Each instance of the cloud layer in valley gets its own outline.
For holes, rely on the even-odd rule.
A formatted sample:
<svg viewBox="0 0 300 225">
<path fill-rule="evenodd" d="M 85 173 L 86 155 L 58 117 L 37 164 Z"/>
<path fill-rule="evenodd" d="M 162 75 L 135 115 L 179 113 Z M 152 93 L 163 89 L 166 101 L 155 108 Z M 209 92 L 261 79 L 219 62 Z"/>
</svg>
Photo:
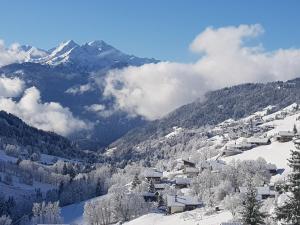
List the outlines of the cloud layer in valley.
<svg viewBox="0 0 300 225">
<path fill-rule="evenodd" d="M 65 136 L 69 135 L 74 132 L 84 129 L 89 129 L 90 125 L 74 117 L 69 109 L 63 107 L 58 103 L 52 102 L 46 103 L 42 103 L 39 90 L 35 87 L 27 88 L 24 92 L 24 83 L 17 78 L 9 79 L 11 78 L 1 77 L 0 80 L 0 109 L 13 114 L 19 117 L 23 120 L 30 125 L 46 131 L 52 131 Z M 22 94 L 20 100 L 16 101 L 11 98 Z M 18 92 L 15 90 L 19 90 Z"/>
<path fill-rule="evenodd" d="M 300 72 L 300 49 L 280 49 L 270 52 L 265 50 L 261 44 L 253 45 L 252 41 L 258 36 L 264 33 L 262 25 L 256 24 L 254 25 L 244 25 L 219 28 L 208 27 L 194 39 L 190 46 L 190 50 L 201 55 L 198 61 L 194 63 L 186 64 L 170 62 L 162 62 L 155 64 L 148 64 L 138 67 L 129 67 L 119 70 L 113 70 L 109 72 L 106 80 L 105 95 L 115 97 L 116 101 L 116 108 L 126 111 L 134 115 L 140 115 L 150 120 L 156 119 L 161 117 L 180 106 L 193 101 L 198 98 L 203 98 L 204 94 L 208 91 L 228 86 L 249 82 L 262 82 L 280 80 L 287 80 L 299 76 Z"/>
</svg>

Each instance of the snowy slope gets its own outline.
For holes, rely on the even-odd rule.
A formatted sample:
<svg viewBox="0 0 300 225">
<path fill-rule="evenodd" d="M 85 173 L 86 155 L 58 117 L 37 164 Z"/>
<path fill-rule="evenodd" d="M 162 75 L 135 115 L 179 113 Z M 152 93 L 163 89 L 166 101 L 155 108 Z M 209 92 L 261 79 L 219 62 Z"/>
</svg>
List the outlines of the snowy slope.
<svg viewBox="0 0 300 225">
<path fill-rule="evenodd" d="M 153 213 L 142 216 L 125 224 L 128 225 L 219 225 L 223 222 L 226 222 L 232 219 L 232 217 L 231 213 L 227 211 L 223 211 L 217 214 L 214 214 L 209 216 L 205 216 L 204 217 L 203 212 L 200 208 L 195 210 L 171 215 L 168 215 Z"/>
<path fill-rule="evenodd" d="M 84 201 L 66 206 L 61 208 L 61 215 L 63 219 L 64 223 L 69 224 L 78 224 L 83 225 L 84 223 L 85 225 L 83 216 L 84 210 L 84 206 L 86 202 L 88 202 L 98 200 L 107 196 L 105 195 L 103 196 L 102 196 L 94 198 Z"/>
<path fill-rule="evenodd" d="M 287 159 L 289 158 L 291 149 L 295 150 L 294 144 L 292 142 L 282 143 L 277 142 L 273 142 L 273 143 L 269 145 L 261 146 L 254 148 L 248 151 L 246 151 L 241 154 L 223 158 L 221 159 L 228 163 L 233 159 L 238 160 L 255 160 L 260 157 L 264 158 L 267 162 L 275 164 L 278 168 L 283 168 L 287 170 L 288 171 L 289 170 L 288 163 Z"/>
</svg>

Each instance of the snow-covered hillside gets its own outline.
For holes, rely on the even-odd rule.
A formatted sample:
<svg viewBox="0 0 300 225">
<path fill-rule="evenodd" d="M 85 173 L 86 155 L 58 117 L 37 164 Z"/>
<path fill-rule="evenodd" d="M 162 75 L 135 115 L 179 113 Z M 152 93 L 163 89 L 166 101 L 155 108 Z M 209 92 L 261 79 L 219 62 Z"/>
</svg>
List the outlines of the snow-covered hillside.
<svg viewBox="0 0 300 225">
<path fill-rule="evenodd" d="M 172 215 L 167 215 L 155 213 L 148 214 L 140 217 L 127 223 L 124 224 L 129 225 L 219 225 L 223 222 L 231 221 L 232 217 L 231 213 L 227 211 L 223 211 L 219 213 L 216 213 L 212 215 L 204 215 L 203 210 L 199 209 L 197 209 L 192 211 L 180 213 Z"/>
</svg>

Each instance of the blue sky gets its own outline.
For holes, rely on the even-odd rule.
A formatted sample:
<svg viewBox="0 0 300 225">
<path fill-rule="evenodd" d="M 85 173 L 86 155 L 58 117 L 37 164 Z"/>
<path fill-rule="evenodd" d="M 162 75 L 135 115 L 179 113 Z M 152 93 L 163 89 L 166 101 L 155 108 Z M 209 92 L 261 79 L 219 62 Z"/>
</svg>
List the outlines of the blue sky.
<svg viewBox="0 0 300 225">
<path fill-rule="evenodd" d="M 15 42 L 37 46 L 45 49 L 55 46 L 61 41 L 71 39 L 81 43 L 97 39 L 102 39 L 125 52 L 134 54 L 138 56 L 153 57 L 159 59 L 183 62 L 188 62 L 198 58 L 187 49 L 193 39 L 208 26 L 219 27 L 232 25 L 261 23 L 265 30 L 265 34 L 259 38 L 267 50 L 274 50 L 280 48 L 300 47 L 300 32 L 299 28 L 300 16 L 300 0 L 277 0 L 251 0 L 247 1 L 237 0 L 209 0 L 205 1 L 197 0 L 153 0 L 149 1 L 137 0 L 90 0 L 86 1 L 80 0 L 53 0 L 49 1 L 33 0 L 2 0 L 0 18 L 0 38 L 8 44 Z"/>
</svg>

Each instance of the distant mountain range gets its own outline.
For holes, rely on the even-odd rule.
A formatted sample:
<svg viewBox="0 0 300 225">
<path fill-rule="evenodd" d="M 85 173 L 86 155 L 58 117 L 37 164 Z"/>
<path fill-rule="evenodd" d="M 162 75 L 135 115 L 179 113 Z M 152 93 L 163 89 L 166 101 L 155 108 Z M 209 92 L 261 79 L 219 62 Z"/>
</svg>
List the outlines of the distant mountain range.
<svg viewBox="0 0 300 225">
<path fill-rule="evenodd" d="M 86 131 L 74 134 L 70 138 L 77 141 L 83 148 L 98 149 L 107 145 L 121 136 L 131 129 L 145 123 L 144 119 L 137 117 L 128 117 L 127 113 L 118 111 L 111 111 L 110 109 L 115 100 L 103 97 L 103 85 L 105 74 L 112 69 L 123 68 L 129 66 L 139 66 L 148 63 L 158 63 L 157 59 L 141 58 L 126 54 L 120 51 L 103 41 L 94 41 L 80 45 L 71 40 L 62 43 L 56 47 L 49 50 L 45 50 L 30 46 L 25 45 L 19 47 L 19 51 L 25 56 L 23 61 L 7 65 L 0 68 L 0 73 L 8 77 L 17 77 L 25 81 L 27 87 L 34 86 L 40 90 L 42 101 L 49 102 L 51 101 L 60 103 L 64 107 L 68 107 L 73 114 L 80 119 L 87 121 L 93 124 L 94 128 L 92 131 Z"/>
<path fill-rule="evenodd" d="M 62 42 L 62 43 L 56 47 L 49 50 L 45 50 L 26 45 L 20 46 L 20 50 L 24 51 L 25 56 L 24 62 L 28 62 L 37 63 L 45 65 L 56 66 L 62 65 L 65 66 L 69 66 L 69 69 L 73 70 L 78 72 L 78 70 L 85 72 L 109 69 L 113 68 L 122 67 L 130 65 L 135 66 L 139 66 L 148 63 L 158 62 L 156 59 L 140 58 L 133 55 L 129 55 L 122 52 L 110 45 L 101 40 L 89 42 L 82 45 L 77 44 L 72 40 Z"/>
</svg>

